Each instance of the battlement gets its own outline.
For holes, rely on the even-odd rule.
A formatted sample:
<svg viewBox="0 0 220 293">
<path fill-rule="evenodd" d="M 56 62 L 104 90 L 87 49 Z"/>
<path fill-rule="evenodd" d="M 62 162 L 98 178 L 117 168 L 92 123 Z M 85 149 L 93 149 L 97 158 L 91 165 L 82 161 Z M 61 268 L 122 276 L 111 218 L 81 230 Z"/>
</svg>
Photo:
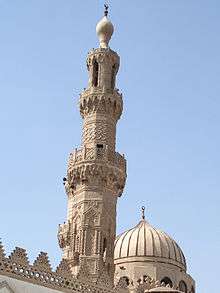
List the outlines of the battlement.
<svg viewBox="0 0 220 293">
<path fill-rule="evenodd" d="M 103 279 L 105 279 L 104 273 L 100 275 L 100 279 L 97 280 L 96 284 L 92 283 L 90 280 L 88 272 L 84 271 L 80 271 L 76 278 L 71 273 L 69 266 L 68 261 L 63 258 L 60 263 L 54 271 L 52 270 L 48 256 L 46 252 L 41 252 L 33 263 L 34 264 L 30 264 L 28 258 L 26 250 L 22 248 L 16 247 L 12 253 L 7 257 L 5 254 L 4 249 L 0 241 L 0 275 L 3 275 L 42 286 L 54 289 L 61 291 L 72 292 L 87 292 L 94 293 L 98 292 L 103 293 L 111 293 L 115 292 L 115 290 L 108 280 L 108 276 L 106 274 L 106 280 L 102 285 Z"/>
</svg>

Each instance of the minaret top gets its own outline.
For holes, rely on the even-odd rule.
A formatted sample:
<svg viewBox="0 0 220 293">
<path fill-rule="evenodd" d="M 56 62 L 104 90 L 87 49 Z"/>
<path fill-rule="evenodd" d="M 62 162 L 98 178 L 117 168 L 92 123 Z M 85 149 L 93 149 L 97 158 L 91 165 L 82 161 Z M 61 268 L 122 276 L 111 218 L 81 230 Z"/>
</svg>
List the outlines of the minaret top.
<svg viewBox="0 0 220 293">
<path fill-rule="evenodd" d="M 105 5 L 104 16 L 98 23 L 96 27 L 96 32 L 99 38 L 100 46 L 102 48 L 108 48 L 109 46 L 109 42 L 112 36 L 114 31 L 114 27 L 110 20 L 109 20 L 107 16 L 108 16 L 108 9 L 109 7 L 106 3 Z"/>
</svg>

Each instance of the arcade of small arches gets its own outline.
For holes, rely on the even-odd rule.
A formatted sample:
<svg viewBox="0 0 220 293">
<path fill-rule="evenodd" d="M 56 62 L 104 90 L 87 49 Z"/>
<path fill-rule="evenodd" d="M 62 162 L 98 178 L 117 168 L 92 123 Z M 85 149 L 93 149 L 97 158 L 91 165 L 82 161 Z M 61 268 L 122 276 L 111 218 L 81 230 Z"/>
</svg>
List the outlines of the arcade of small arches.
<svg viewBox="0 0 220 293">
<path fill-rule="evenodd" d="M 182 292 L 187 293 L 195 293 L 195 291 L 194 286 L 191 286 L 191 288 L 188 288 L 186 282 L 182 280 L 181 280 L 176 288 L 177 289 Z M 173 282 L 172 281 L 169 277 L 165 277 L 158 281 L 162 287 L 168 287 L 173 288 L 174 286 Z M 147 283 L 150 278 L 146 275 L 143 275 L 141 279 L 140 277 L 137 281 L 138 284 L 142 283 L 140 282 Z M 130 280 L 128 276 L 124 276 L 119 279 L 124 279 L 124 281 L 127 285 L 128 287 L 131 283 L 133 286 L 133 281 Z"/>
</svg>

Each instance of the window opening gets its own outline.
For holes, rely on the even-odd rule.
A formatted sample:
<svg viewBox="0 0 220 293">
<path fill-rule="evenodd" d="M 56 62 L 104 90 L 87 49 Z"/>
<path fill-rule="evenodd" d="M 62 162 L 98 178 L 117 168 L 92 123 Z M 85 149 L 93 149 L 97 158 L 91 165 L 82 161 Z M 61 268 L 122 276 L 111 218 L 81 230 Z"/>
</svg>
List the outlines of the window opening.
<svg viewBox="0 0 220 293">
<path fill-rule="evenodd" d="M 166 277 L 165 277 L 161 280 L 161 284 L 164 283 L 166 285 L 170 285 L 168 286 L 173 287 L 173 284 L 170 278 Z"/>
<path fill-rule="evenodd" d="M 187 293 L 187 286 L 185 282 L 184 281 L 180 281 L 179 286 L 179 290 L 185 293 Z"/>
<path fill-rule="evenodd" d="M 93 86 L 97 87 L 98 85 L 98 77 L 99 71 L 98 73 L 99 69 L 99 66 L 96 60 L 95 59 L 93 66 Z"/>
</svg>

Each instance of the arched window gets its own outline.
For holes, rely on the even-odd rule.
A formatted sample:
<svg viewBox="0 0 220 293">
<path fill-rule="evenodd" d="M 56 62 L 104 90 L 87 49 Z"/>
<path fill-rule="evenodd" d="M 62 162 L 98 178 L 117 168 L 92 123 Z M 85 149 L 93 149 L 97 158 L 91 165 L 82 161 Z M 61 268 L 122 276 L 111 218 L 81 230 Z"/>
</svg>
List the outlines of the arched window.
<svg viewBox="0 0 220 293">
<path fill-rule="evenodd" d="M 95 60 L 93 64 L 93 83 L 92 81 L 93 86 L 97 87 L 98 85 L 98 80 L 99 70 L 99 66 L 96 60 Z"/>
<path fill-rule="evenodd" d="M 166 277 L 165 277 L 161 280 L 161 284 L 164 283 L 166 285 L 170 285 L 168 286 L 173 287 L 173 284 L 170 278 Z"/>
<path fill-rule="evenodd" d="M 182 292 L 187 293 L 187 286 L 185 282 L 184 281 L 180 281 L 179 286 L 179 290 Z"/>
<path fill-rule="evenodd" d="M 74 233 L 75 243 L 74 252 L 79 252 L 80 246 L 80 225 L 81 221 L 80 216 L 77 216 L 75 219 Z"/>
<path fill-rule="evenodd" d="M 108 239 L 104 238 L 103 245 L 103 253 L 104 253 L 107 247 L 107 240 Z"/>
<path fill-rule="evenodd" d="M 119 282 L 122 281 L 123 282 L 128 286 L 130 282 L 128 277 L 126 276 L 124 276 L 120 278 Z"/>
</svg>

